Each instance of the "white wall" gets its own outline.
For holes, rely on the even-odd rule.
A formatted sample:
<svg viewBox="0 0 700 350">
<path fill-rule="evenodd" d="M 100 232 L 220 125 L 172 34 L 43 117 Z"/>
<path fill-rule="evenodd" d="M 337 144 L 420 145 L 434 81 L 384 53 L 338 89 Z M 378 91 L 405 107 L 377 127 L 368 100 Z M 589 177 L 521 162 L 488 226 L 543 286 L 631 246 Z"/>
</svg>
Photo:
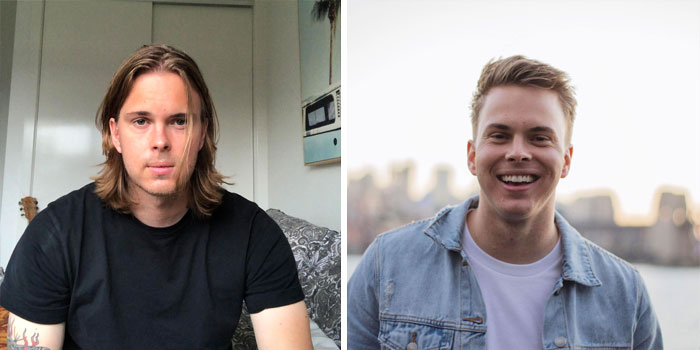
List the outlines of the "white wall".
<svg viewBox="0 0 700 350">
<path fill-rule="evenodd" d="M 332 59 L 333 65 L 333 81 L 329 85 L 329 62 L 331 29 L 329 20 L 325 16 L 322 21 L 313 20 L 311 13 L 316 1 L 310 0 L 300 0 L 298 13 L 300 37 L 302 41 L 300 47 L 302 83 L 302 101 L 309 102 L 323 94 L 327 93 L 331 86 L 335 87 L 341 80 L 341 17 L 336 18 L 336 29 L 334 35 Z"/>
<path fill-rule="evenodd" d="M 0 213 L 0 265 L 5 266 L 17 241 L 17 232 L 23 232 L 27 224 L 27 220 L 20 216 L 18 202 L 20 198 L 31 195 L 32 161 L 39 84 L 42 32 L 44 7 L 41 1 L 21 1 L 16 3 L 16 13 L 14 31 L 14 40 L 12 52 L 12 64 L 7 119 L 6 149 L 4 153 L 5 163 L 2 186 L 2 206 Z M 39 203 L 40 208 L 45 204 Z"/>
<path fill-rule="evenodd" d="M 265 107 L 267 114 L 267 147 L 268 207 L 279 209 L 290 215 L 302 218 L 315 224 L 340 231 L 340 163 L 318 166 L 304 166 L 303 153 L 301 110 L 301 83 L 297 0 L 278 1 L 260 0 L 255 2 L 255 11 L 256 31 L 259 25 L 265 27 L 266 32 L 255 36 L 254 45 L 258 54 L 256 61 L 263 66 L 261 74 L 265 74 L 264 87 L 259 87 L 258 96 L 265 96 Z"/>
<path fill-rule="evenodd" d="M 12 56 L 14 39 L 15 11 L 16 5 L 16 1 L 0 1 L 0 184 L 3 183 L 6 143 L 9 97 L 11 77 Z M 0 186 L 0 198 L 2 198 L 2 186 Z M 0 212 L 2 208 L 2 204 L 0 200 Z"/>
</svg>

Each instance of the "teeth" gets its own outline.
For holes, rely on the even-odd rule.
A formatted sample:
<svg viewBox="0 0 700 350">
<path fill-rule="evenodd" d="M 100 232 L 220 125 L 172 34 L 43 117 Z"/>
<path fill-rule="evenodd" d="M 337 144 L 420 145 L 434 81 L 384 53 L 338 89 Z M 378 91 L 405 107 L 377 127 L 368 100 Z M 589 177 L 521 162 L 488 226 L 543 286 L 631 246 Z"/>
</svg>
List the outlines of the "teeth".
<svg viewBox="0 0 700 350">
<path fill-rule="evenodd" d="M 529 183 L 534 181 L 534 176 L 530 175 L 504 175 L 500 177 L 502 181 L 506 182 L 521 183 Z"/>
</svg>

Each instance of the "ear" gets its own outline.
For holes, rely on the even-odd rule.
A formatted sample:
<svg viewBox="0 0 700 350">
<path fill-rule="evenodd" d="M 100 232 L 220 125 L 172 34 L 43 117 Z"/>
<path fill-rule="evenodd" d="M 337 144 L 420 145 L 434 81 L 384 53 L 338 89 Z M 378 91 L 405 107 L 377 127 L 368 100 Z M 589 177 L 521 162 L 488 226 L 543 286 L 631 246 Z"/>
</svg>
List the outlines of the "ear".
<svg viewBox="0 0 700 350">
<path fill-rule="evenodd" d="M 114 118 L 110 118 L 109 123 L 110 131 L 110 135 L 112 143 L 117 151 L 122 154 L 122 151 L 119 138 L 119 130 L 116 119 Z"/>
<path fill-rule="evenodd" d="M 475 154 L 475 144 L 473 140 L 469 140 L 467 145 L 468 151 L 468 167 L 472 175 L 476 176 L 477 175 L 476 171 Z"/>
<path fill-rule="evenodd" d="M 561 178 L 565 178 L 568 174 L 570 170 L 571 159 L 573 154 L 573 145 L 569 145 L 569 147 L 565 150 L 564 155 L 564 164 L 562 168 L 561 177 Z"/>
</svg>

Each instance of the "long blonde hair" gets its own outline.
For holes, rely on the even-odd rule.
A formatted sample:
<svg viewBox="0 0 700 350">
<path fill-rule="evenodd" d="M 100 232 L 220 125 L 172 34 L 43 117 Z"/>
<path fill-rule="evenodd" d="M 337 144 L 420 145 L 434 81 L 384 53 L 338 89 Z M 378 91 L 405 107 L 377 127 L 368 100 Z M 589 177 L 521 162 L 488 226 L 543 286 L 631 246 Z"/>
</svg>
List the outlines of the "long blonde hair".
<svg viewBox="0 0 700 350">
<path fill-rule="evenodd" d="M 118 120 L 120 111 L 136 79 L 143 74 L 151 72 L 162 71 L 171 72 L 180 76 L 187 88 L 188 104 L 190 109 L 192 105 L 191 90 L 200 97 L 201 107 L 199 113 L 189 112 L 187 118 L 199 115 L 205 131 L 203 148 L 198 152 L 196 163 L 191 178 L 183 165 L 178 167 L 180 171 L 177 175 L 178 188 L 188 189 L 188 206 L 198 216 L 210 216 L 222 200 L 222 185 L 225 178 L 215 169 L 216 144 L 218 136 L 218 119 L 207 87 L 200 71 L 194 60 L 182 51 L 167 45 L 145 45 L 125 60 L 114 75 L 96 115 L 96 125 L 102 134 L 102 149 L 106 158 L 99 173 L 93 179 L 96 183 L 95 192 L 108 206 L 120 212 L 129 213 L 133 203 L 129 194 L 128 177 L 122 157 L 113 144 L 109 124 L 110 117 Z M 187 122 L 187 139 L 183 157 L 187 157 L 191 146 L 192 122 Z M 188 164 L 187 159 L 181 159 L 180 164 Z"/>
</svg>

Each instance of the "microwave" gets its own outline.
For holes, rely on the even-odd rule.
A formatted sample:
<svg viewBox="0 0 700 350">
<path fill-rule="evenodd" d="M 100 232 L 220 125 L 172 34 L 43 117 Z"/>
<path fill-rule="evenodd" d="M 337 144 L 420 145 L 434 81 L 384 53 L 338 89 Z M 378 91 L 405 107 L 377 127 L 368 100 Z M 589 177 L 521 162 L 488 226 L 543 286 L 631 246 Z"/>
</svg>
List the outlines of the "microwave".
<svg viewBox="0 0 700 350">
<path fill-rule="evenodd" d="M 305 165 L 316 165 L 339 161 L 340 159 L 341 119 L 341 94 L 340 85 L 332 88 L 327 92 L 319 97 L 313 99 L 309 102 L 304 104 L 302 108 L 304 151 L 304 159 Z"/>
<path fill-rule="evenodd" d="M 304 136 L 309 136 L 337 129 L 341 127 L 340 114 L 340 86 L 337 86 L 321 96 L 314 99 L 302 107 L 302 111 L 304 127 Z"/>
</svg>

